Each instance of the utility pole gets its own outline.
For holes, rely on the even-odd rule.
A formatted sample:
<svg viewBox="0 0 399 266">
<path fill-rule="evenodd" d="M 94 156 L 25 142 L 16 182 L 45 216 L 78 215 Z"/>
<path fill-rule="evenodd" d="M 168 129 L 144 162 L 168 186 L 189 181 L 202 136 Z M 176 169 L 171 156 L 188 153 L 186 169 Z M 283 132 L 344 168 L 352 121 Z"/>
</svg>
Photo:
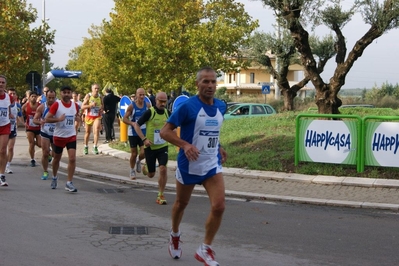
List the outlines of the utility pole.
<svg viewBox="0 0 399 266">
<path fill-rule="evenodd" d="M 274 81 L 275 95 L 275 99 L 278 100 L 280 99 L 280 92 L 279 88 L 278 83 L 275 79 Z M 280 24 L 278 19 L 277 18 L 277 22 L 276 37 L 279 42 L 280 40 Z M 275 68 L 278 74 L 279 72 L 280 74 L 279 68 L 278 55 L 275 55 L 276 61 Z"/>
<path fill-rule="evenodd" d="M 45 87 L 46 73 L 46 65 L 45 67 L 46 62 L 45 58 L 46 50 L 45 44 L 43 42 L 43 51 L 42 68 L 42 86 L 41 90 L 39 88 L 41 94 L 41 91 Z M 45 11 L 45 0 L 43 0 L 42 3 L 42 24 L 44 30 L 44 25 L 46 20 Z"/>
</svg>

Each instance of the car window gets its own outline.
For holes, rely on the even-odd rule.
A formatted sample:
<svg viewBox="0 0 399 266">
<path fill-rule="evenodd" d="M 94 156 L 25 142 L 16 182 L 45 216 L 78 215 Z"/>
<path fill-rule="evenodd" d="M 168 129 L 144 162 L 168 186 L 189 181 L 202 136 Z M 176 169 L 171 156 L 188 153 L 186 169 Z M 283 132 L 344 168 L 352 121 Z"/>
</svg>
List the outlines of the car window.
<svg viewBox="0 0 399 266">
<path fill-rule="evenodd" d="M 229 114 L 236 110 L 236 109 L 238 105 L 237 104 L 233 104 L 233 105 L 228 106 L 226 113 L 227 114 Z"/>
<path fill-rule="evenodd" d="M 240 109 L 241 113 L 239 114 L 244 115 L 249 115 L 249 109 L 250 111 L 249 106 L 242 106 Z"/>
<path fill-rule="evenodd" d="M 234 107 L 237 109 L 231 110 L 231 114 L 234 115 L 238 116 L 245 115 L 249 115 L 249 106 L 240 106 L 238 107 L 240 108 L 236 108 L 239 106 L 236 106 Z"/>
<path fill-rule="evenodd" d="M 252 114 L 255 115 L 266 114 L 266 112 L 263 106 L 259 105 L 253 105 L 252 108 Z"/>
<path fill-rule="evenodd" d="M 273 109 L 269 106 L 265 106 L 267 114 L 268 113 L 269 114 L 273 114 L 274 113 Z"/>
</svg>

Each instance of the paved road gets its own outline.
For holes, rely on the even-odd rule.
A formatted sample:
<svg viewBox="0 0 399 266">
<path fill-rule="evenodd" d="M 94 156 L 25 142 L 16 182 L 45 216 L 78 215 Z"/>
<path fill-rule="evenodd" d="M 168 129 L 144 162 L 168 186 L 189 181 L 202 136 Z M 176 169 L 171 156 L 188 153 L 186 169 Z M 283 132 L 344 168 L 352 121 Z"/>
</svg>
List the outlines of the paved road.
<svg viewBox="0 0 399 266">
<path fill-rule="evenodd" d="M 14 175 L 8 175 L 9 188 L 0 188 L 3 210 L 0 247 L 0 265 L 137 265 L 151 265 L 171 266 L 177 264 L 190 266 L 199 265 L 192 256 L 203 233 L 203 221 L 209 204 L 207 198 L 195 193 L 182 225 L 184 249 L 183 259 L 177 261 L 170 259 L 166 251 L 171 205 L 161 206 L 155 204 L 156 181 L 140 175 L 135 182 L 128 179 L 128 161 L 123 159 L 126 153 L 110 149 L 106 146 L 101 147 L 103 154 L 83 156 L 81 136 L 79 136 L 78 171 L 75 180 L 79 193 L 68 193 L 62 188 L 65 184 L 65 175 L 60 173 L 59 190 L 50 190 L 50 180 L 44 181 L 40 180 L 41 171 L 40 166 L 33 168 L 28 166 L 27 143 L 24 133 L 20 132 L 17 142 L 16 155 L 14 162 Z M 322 266 L 329 265 L 398 265 L 397 244 L 397 212 L 348 208 L 277 203 L 264 200 L 247 201 L 228 196 L 223 225 L 218 234 L 215 244 L 218 259 L 222 265 L 271 265 L 276 266 L 295 265 Z M 326 197 L 328 189 L 332 191 L 339 185 L 310 184 L 309 177 L 271 173 L 243 171 L 238 169 L 225 169 L 227 192 L 249 200 L 271 198 L 278 200 L 290 199 L 294 202 L 300 202 L 300 198 L 291 195 L 295 192 L 303 198 L 313 192 L 322 199 Z M 148 227 L 150 233 L 146 235 L 115 235 L 109 233 L 109 228 L 114 227 Z M 169 180 L 166 198 L 171 202 L 174 197 L 174 161 L 169 164 Z M 341 194 L 346 196 L 358 194 L 357 187 L 345 185 L 353 191 Z M 37 150 L 36 159 L 40 158 L 41 152 Z M 307 198 L 313 204 L 319 200 Z M 289 178 L 296 181 L 283 181 Z"/>
</svg>

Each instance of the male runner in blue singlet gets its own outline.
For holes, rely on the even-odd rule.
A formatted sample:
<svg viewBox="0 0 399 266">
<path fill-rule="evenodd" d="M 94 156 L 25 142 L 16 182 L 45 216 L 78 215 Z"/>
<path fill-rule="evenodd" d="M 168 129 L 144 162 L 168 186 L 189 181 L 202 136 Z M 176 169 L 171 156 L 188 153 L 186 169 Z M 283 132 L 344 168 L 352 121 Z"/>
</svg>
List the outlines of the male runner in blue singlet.
<svg viewBox="0 0 399 266">
<path fill-rule="evenodd" d="M 172 227 L 169 245 L 169 252 L 173 259 L 179 259 L 182 255 L 179 226 L 195 185 L 199 184 L 203 185 L 209 197 L 211 209 L 205 224 L 205 236 L 203 242 L 196 251 L 195 258 L 206 265 L 213 266 L 219 266 L 215 259 L 211 244 L 220 226 L 225 207 L 225 187 L 222 172 L 222 164 L 227 160 L 227 154 L 220 144 L 220 130 L 223 120 L 223 116 L 226 110 L 226 104 L 214 97 L 216 86 L 216 73 L 211 67 L 204 67 L 197 72 L 196 83 L 198 94 L 182 103 L 172 114 L 165 125 L 161 130 L 161 137 L 180 148 L 177 161 L 176 178 L 176 197 L 172 211 Z M 180 126 L 180 139 L 174 130 Z"/>
</svg>

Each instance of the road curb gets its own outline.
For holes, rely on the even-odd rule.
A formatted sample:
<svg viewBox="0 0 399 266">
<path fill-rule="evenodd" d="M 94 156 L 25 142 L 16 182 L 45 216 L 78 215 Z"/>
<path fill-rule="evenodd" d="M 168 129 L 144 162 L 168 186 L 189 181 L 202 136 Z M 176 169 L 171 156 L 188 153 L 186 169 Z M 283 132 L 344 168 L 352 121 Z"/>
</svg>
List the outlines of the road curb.
<svg viewBox="0 0 399 266">
<path fill-rule="evenodd" d="M 310 176 L 298 174 L 291 174 L 272 172 L 255 171 L 232 168 L 224 168 L 224 172 L 237 176 L 244 177 L 296 182 L 307 182 L 319 184 L 332 185 L 372 187 L 382 187 L 395 188 L 399 187 L 399 180 L 373 179 L 350 177 L 316 176 Z M 286 196 L 238 191 L 226 190 L 226 196 L 241 198 L 252 201 L 257 201 L 255 200 L 293 203 L 308 204 L 323 206 L 343 207 L 369 209 L 378 209 L 394 211 L 399 211 L 399 204 L 378 203 L 325 199 L 311 198 L 292 196 Z M 127 177 L 89 170 L 77 167 L 75 172 L 79 173 L 92 175 L 100 178 L 110 180 L 118 183 L 125 184 L 139 185 L 157 187 L 158 183 L 154 181 L 138 179 L 136 180 L 131 180 Z M 131 154 L 121 151 L 112 149 L 106 144 L 99 146 L 99 151 L 103 154 L 116 157 L 121 159 L 128 160 Z M 205 193 L 204 187 L 196 186 L 194 190 L 200 193 Z M 172 168 L 176 168 L 176 161 L 168 161 L 168 167 Z M 166 184 L 167 189 L 174 190 L 175 184 Z M 67 164 L 60 162 L 60 167 L 66 168 Z"/>
<path fill-rule="evenodd" d="M 223 172 L 227 174 L 239 177 L 252 178 L 280 181 L 297 182 L 303 182 L 327 185 L 336 185 L 349 186 L 368 187 L 391 188 L 399 188 L 399 180 L 385 179 L 378 179 L 354 177 L 335 177 L 337 176 L 307 175 L 292 173 L 277 172 L 267 171 L 251 170 L 236 168 L 231 168 L 223 167 Z M 130 154 L 123 151 L 113 149 L 107 144 L 99 145 L 99 151 L 104 154 L 116 157 L 125 160 L 129 160 Z M 172 168 L 176 168 L 178 162 L 168 160 L 168 167 Z"/>
</svg>

